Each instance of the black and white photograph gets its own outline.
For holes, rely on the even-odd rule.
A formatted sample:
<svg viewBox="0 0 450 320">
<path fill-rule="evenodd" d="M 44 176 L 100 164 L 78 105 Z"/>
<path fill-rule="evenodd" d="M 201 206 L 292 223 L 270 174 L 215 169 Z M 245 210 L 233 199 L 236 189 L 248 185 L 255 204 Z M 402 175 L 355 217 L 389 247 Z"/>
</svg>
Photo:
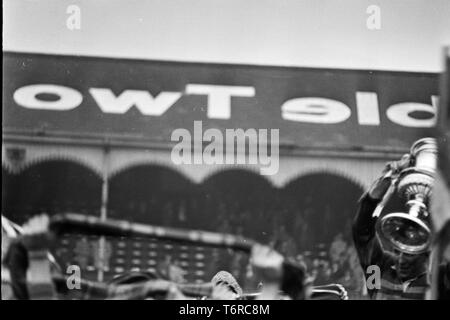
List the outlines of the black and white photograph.
<svg viewBox="0 0 450 320">
<path fill-rule="evenodd" d="M 190 316 L 206 318 L 240 315 L 263 318 L 275 314 L 268 300 L 450 300 L 450 0 L 3 0 L 2 187 L 1 300 L 184 300 L 171 311 L 179 319 Z M 220 304 L 209 307 L 213 300 L 228 300 Z"/>
</svg>

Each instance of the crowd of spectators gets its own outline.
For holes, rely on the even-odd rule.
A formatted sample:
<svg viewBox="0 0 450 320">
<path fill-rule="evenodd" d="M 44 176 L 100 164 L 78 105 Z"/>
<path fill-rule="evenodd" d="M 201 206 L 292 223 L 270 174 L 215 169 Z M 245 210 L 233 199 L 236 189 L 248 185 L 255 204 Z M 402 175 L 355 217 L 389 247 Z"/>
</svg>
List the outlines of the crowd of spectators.
<svg viewBox="0 0 450 320">
<path fill-rule="evenodd" d="M 255 176 L 233 177 L 234 181 L 207 181 L 201 185 L 181 183 L 174 192 L 174 183 L 162 183 L 156 179 L 153 183 L 149 176 L 134 176 L 111 185 L 109 204 L 107 210 L 109 218 L 180 228 L 206 230 L 243 236 L 270 246 L 285 256 L 294 258 L 306 266 L 308 274 L 315 283 L 322 284 L 337 282 L 346 285 L 355 296 L 362 295 L 363 279 L 350 236 L 350 224 L 356 209 L 356 201 L 349 201 L 345 199 L 330 199 L 334 194 L 312 188 L 309 193 L 304 190 L 275 188 L 264 182 L 254 180 Z M 211 277 L 215 271 L 222 268 L 228 270 L 245 286 L 255 288 L 259 283 L 252 281 L 252 274 L 247 256 L 227 250 L 213 250 L 204 269 L 204 278 Z M 52 214 L 66 211 L 95 215 L 99 215 L 99 204 L 83 201 L 62 201 L 60 197 L 54 197 L 51 203 L 46 203 L 40 208 L 26 209 L 16 212 L 19 218 L 9 215 L 14 221 L 22 222 L 35 213 L 44 213 Z M 121 189 L 113 185 L 123 185 Z M 178 263 L 174 256 L 174 264 Z M 356 193 L 354 199 L 360 196 Z"/>
</svg>

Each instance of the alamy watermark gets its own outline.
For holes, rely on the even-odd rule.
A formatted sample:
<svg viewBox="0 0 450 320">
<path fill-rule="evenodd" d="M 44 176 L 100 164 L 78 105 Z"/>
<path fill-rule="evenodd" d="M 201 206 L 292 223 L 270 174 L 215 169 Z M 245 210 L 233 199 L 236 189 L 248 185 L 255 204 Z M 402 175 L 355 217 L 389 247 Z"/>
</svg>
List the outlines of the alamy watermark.
<svg viewBox="0 0 450 320">
<path fill-rule="evenodd" d="M 381 270 L 379 266 L 377 265 L 371 265 L 367 267 L 366 272 L 367 277 L 365 282 L 367 289 L 371 290 L 375 289 L 379 290 L 381 287 Z"/>
<path fill-rule="evenodd" d="M 81 288 L 81 270 L 80 266 L 76 265 L 69 265 L 68 267 L 67 265 L 66 273 L 68 276 L 66 280 L 66 284 L 68 289 L 71 290 L 80 290 Z"/>
<path fill-rule="evenodd" d="M 201 164 L 212 165 L 216 164 L 241 165 L 247 164 L 254 165 L 259 165 L 260 174 L 265 175 L 273 175 L 277 173 L 279 169 L 279 129 L 226 129 L 224 134 L 221 130 L 214 128 L 210 128 L 203 131 L 203 125 L 202 121 L 194 121 L 192 134 L 188 129 L 180 128 L 174 130 L 171 135 L 171 141 L 178 142 L 173 148 L 171 154 L 171 159 L 173 163 L 177 165 L 184 164 Z"/>
<path fill-rule="evenodd" d="M 367 29 L 372 30 L 380 30 L 381 28 L 381 8 L 377 5 L 371 5 L 367 7 L 366 12 L 368 15 L 366 22 L 366 25 Z"/>
<path fill-rule="evenodd" d="M 66 12 L 68 16 L 66 22 L 66 28 L 72 31 L 81 29 L 81 10 L 79 6 L 77 5 L 71 4 L 73 5 L 69 5 L 66 9 Z"/>
</svg>

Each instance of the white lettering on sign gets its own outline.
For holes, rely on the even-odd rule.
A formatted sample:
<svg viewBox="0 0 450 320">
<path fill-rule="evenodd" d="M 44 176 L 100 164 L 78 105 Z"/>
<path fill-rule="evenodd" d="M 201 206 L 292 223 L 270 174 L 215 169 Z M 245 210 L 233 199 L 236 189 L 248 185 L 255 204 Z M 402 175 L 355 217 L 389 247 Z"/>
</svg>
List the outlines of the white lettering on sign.
<svg viewBox="0 0 450 320">
<path fill-rule="evenodd" d="M 65 111 L 73 109 L 80 105 L 84 97 L 77 90 L 63 86 L 50 84 L 37 84 L 35 85 L 30 85 L 22 87 L 16 90 L 13 96 L 15 102 L 25 108 L 32 109 L 50 110 L 59 111 Z M 54 100 L 46 100 L 38 98 L 38 96 L 43 94 L 52 95 L 58 98 Z"/>
<path fill-rule="evenodd" d="M 376 93 L 370 92 L 356 92 L 356 101 L 358 120 L 359 124 L 364 125 L 380 125 L 380 119 L 378 107 L 378 98 Z"/>
<path fill-rule="evenodd" d="M 117 97 L 110 89 L 102 88 L 91 88 L 89 91 L 103 112 L 107 113 L 124 114 L 131 108 L 135 106 L 139 109 L 142 114 L 152 116 L 160 116 L 166 111 L 181 97 L 181 93 L 177 92 L 162 92 L 154 98 L 148 91 L 136 90 L 126 90 Z"/>
<path fill-rule="evenodd" d="M 242 97 L 255 97 L 255 90 L 253 87 L 235 86 L 221 86 L 215 85 L 193 84 L 188 84 L 186 87 L 186 94 L 207 95 L 208 98 L 207 114 L 209 118 L 218 119 L 229 119 L 231 115 L 231 96 Z"/>
<path fill-rule="evenodd" d="M 161 116 L 177 102 L 183 96 L 183 92 L 162 92 L 154 97 L 150 92 L 143 90 L 126 90 L 117 95 L 110 88 L 90 88 L 89 92 L 103 113 L 124 114 L 135 106 L 144 116 Z M 346 121 L 351 115 L 351 109 L 346 104 L 332 99 L 316 97 L 301 97 L 288 100 L 281 107 L 281 117 L 286 120 L 300 122 L 326 124 L 334 124 Z M 79 106 L 83 100 L 83 95 L 75 89 L 59 85 L 49 84 L 35 84 L 18 88 L 14 93 L 13 97 L 15 102 L 22 107 L 29 109 L 64 111 L 71 110 Z M 197 84 L 187 84 L 185 94 L 203 94 L 208 96 L 207 111 L 208 118 L 215 119 L 229 119 L 231 115 L 231 97 L 255 97 L 255 91 L 254 87 L 234 86 L 224 86 Z M 436 125 L 439 96 L 431 96 L 431 104 L 411 102 L 404 102 L 395 104 L 387 108 L 386 113 L 387 118 L 394 123 L 406 127 L 432 127 Z M 356 94 L 356 114 L 357 120 L 360 125 L 380 126 L 380 113 L 377 92 L 358 92 Z M 50 99 L 43 96 L 48 95 L 55 97 Z"/>
<path fill-rule="evenodd" d="M 287 120 L 302 122 L 317 123 L 338 123 L 346 120 L 351 116 L 351 111 L 349 107 L 343 103 L 332 99 L 308 97 L 310 98 L 298 98 L 289 100 L 284 103 L 281 108 L 282 110 L 282 117 Z"/>
<path fill-rule="evenodd" d="M 407 127 L 432 127 L 436 125 L 437 117 L 437 111 L 438 99 L 435 97 L 431 100 L 434 105 L 430 105 L 421 103 L 411 103 L 413 102 L 401 103 L 395 104 L 389 107 L 386 114 L 389 119 L 393 122 L 400 125 Z M 430 117 L 423 119 L 418 119 L 411 116 L 412 112 L 419 112 L 426 113 L 430 115 Z"/>
</svg>

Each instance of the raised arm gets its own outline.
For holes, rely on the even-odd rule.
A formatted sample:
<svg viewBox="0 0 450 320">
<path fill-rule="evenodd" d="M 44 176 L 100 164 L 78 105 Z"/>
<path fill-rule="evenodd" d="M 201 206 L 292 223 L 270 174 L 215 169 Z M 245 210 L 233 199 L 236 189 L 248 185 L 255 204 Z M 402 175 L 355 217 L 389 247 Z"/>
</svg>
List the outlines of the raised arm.
<svg viewBox="0 0 450 320">
<path fill-rule="evenodd" d="M 405 168 L 410 165 L 410 159 L 409 155 L 404 155 L 401 160 L 388 163 L 382 173 L 382 176 L 377 179 L 368 190 L 364 193 L 360 199 L 357 212 L 353 222 L 352 231 L 354 243 L 358 253 L 360 261 L 364 268 L 372 263 L 372 259 L 374 252 L 374 248 L 375 226 L 377 219 L 373 214 L 379 204 L 388 191 L 393 179 Z"/>
</svg>

